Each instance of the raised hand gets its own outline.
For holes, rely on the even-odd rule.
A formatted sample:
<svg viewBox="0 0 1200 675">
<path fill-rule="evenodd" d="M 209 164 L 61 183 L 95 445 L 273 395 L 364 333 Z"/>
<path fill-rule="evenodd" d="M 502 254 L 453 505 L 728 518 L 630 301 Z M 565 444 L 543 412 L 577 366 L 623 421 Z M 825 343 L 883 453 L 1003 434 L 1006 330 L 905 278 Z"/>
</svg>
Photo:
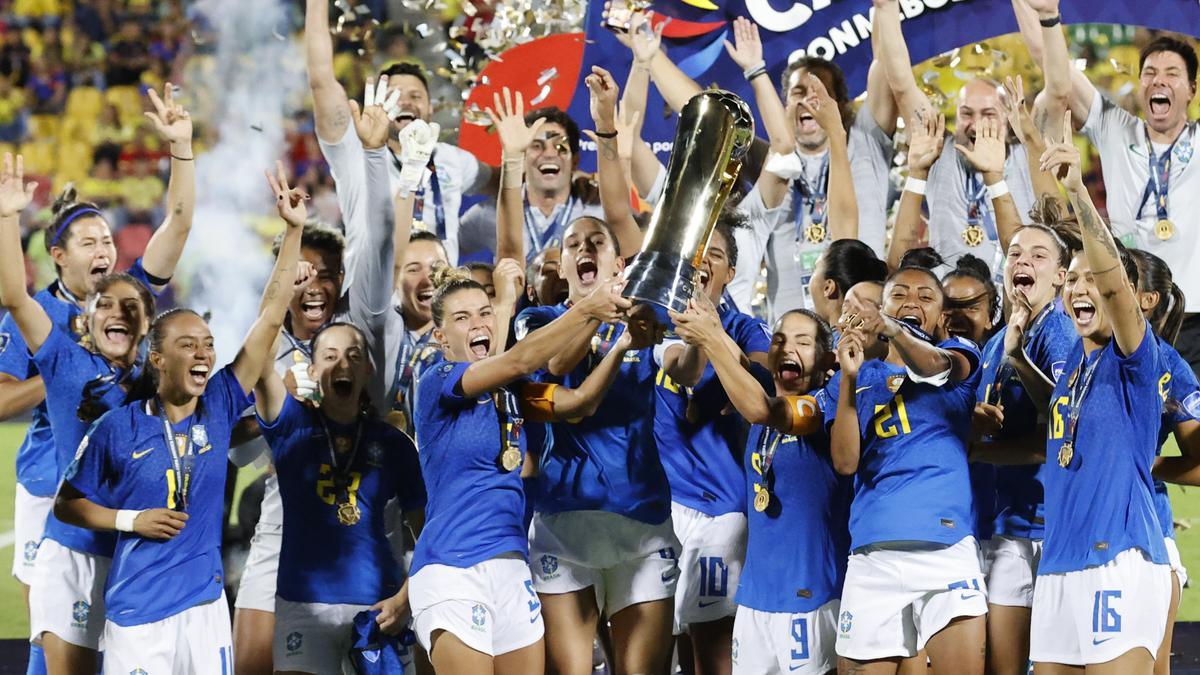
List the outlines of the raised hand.
<svg viewBox="0 0 1200 675">
<path fill-rule="evenodd" d="M 1026 144 L 1028 140 L 1037 140 L 1040 144 L 1041 138 L 1026 103 L 1023 80 L 1019 74 L 1015 80 L 1010 76 L 1006 78 L 1004 84 L 1005 95 L 1001 97 L 1001 103 L 1005 111 L 1009 126 L 1020 143 Z"/>
<path fill-rule="evenodd" d="M 611 74 L 606 70 L 598 66 L 592 66 L 592 73 L 585 78 L 585 83 L 590 92 L 590 108 L 593 121 L 597 129 L 606 132 L 615 128 L 616 103 L 619 96 L 619 89 Z"/>
<path fill-rule="evenodd" d="M 32 200 L 38 184 L 36 182 L 24 183 L 24 177 L 23 156 L 18 154 L 14 157 L 12 153 L 5 153 L 3 166 L 0 170 L 0 217 L 9 217 L 17 215 L 27 207 Z"/>
<path fill-rule="evenodd" d="M 1005 140 L 1001 135 L 1001 125 L 996 121 L 988 119 L 982 119 L 976 126 L 976 136 L 973 148 L 956 143 L 955 147 L 978 172 L 985 174 L 1003 174 L 1004 170 L 1006 154 Z"/>
<path fill-rule="evenodd" d="M 799 104 L 809 113 L 827 134 L 836 132 L 845 133 L 840 108 L 828 93 L 824 84 L 813 73 L 807 73 L 808 94 Z"/>
<path fill-rule="evenodd" d="M 624 319 L 627 311 L 632 307 L 632 302 L 619 294 L 625 285 L 625 280 L 619 276 L 613 279 L 601 284 L 576 305 L 585 316 L 606 323 L 613 323 Z"/>
<path fill-rule="evenodd" d="M 1009 295 L 1011 309 L 1004 340 L 1004 351 L 1010 357 L 1016 357 L 1020 355 L 1023 349 L 1023 340 L 1025 332 L 1032 317 L 1032 307 L 1024 291 L 1014 288 Z"/>
<path fill-rule="evenodd" d="M 304 260 L 298 261 L 296 277 L 293 286 L 293 292 L 297 293 L 305 289 L 315 280 L 317 275 L 315 266 L 311 263 Z"/>
<path fill-rule="evenodd" d="M 524 294 L 525 287 L 524 270 L 521 264 L 510 258 L 504 258 L 497 262 L 493 270 L 493 279 L 496 295 L 496 305 L 502 307 L 514 307 L 518 299 Z"/>
<path fill-rule="evenodd" d="M 895 337 L 901 329 L 899 322 L 883 314 L 880 307 L 870 300 L 862 299 L 855 295 L 849 295 L 843 305 L 843 313 L 838 322 L 840 330 L 844 333 L 852 331 L 856 331 L 862 335 L 880 335 L 886 337 Z"/>
<path fill-rule="evenodd" d="M 724 46 L 731 59 L 744 71 L 764 63 L 763 54 L 763 49 L 757 25 L 744 17 L 738 16 L 733 23 L 734 35 L 734 42 L 724 41 Z"/>
<path fill-rule="evenodd" d="M 149 88 L 148 95 L 155 112 L 143 112 L 144 116 L 151 121 L 159 135 L 170 144 L 191 144 L 193 128 L 188 111 L 174 100 L 172 83 L 168 82 L 164 84 L 164 92 L 161 98 L 155 90 Z"/>
<path fill-rule="evenodd" d="M 421 186 L 439 137 L 440 127 L 437 123 L 428 123 L 420 119 L 413 119 L 397 134 L 400 147 L 399 160 L 401 164 L 400 176 L 394 188 L 401 194 L 406 196 L 415 193 Z"/>
<path fill-rule="evenodd" d="M 617 33 L 618 37 L 630 47 L 636 62 L 642 65 L 648 65 L 660 49 L 663 30 L 670 21 L 669 17 L 662 21 L 656 26 L 652 26 L 646 13 L 636 10 L 631 16 L 629 33 L 624 35 Z"/>
<path fill-rule="evenodd" d="M 356 132 L 364 148 L 372 149 L 381 147 L 386 143 L 391 121 L 399 115 L 399 108 L 397 104 L 399 97 L 399 91 L 388 91 L 388 76 L 382 75 L 377 83 L 370 79 L 366 81 L 363 107 L 360 109 L 356 101 L 350 101 L 351 112 Z"/>
<path fill-rule="evenodd" d="M 494 93 L 493 98 L 494 106 L 486 109 L 486 113 L 491 120 L 499 136 L 504 156 L 511 158 L 522 158 L 525 152 L 535 138 L 537 133 L 545 122 L 544 118 L 535 120 L 532 126 L 526 126 L 523 95 L 519 91 L 514 95 L 507 87 L 503 87 L 503 100 L 500 93 Z"/>
<path fill-rule="evenodd" d="M 311 365 L 307 363 L 296 363 L 289 370 L 292 376 L 294 383 L 294 395 L 299 399 L 303 401 L 309 401 L 319 406 L 321 400 L 319 383 L 312 378 L 310 371 Z"/>
<path fill-rule="evenodd" d="M 1056 176 L 1067 190 L 1073 192 L 1078 192 L 1084 189 L 1081 171 L 1081 155 L 1073 140 L 1072 113 L 1069 108 L 1065 111 L 1062 138 L 1049 143 L 1045 151 L 1040 158 L 1040 169 L 1051 173 Z"/>
<path fill-rule="evenodd" d="M 144 538 L 160 540 L 168 540 L 179 534 L 184 527 L 189 517 L 187 513 L 163 508 L 155 508 L 141 511 L 133 521 L 133 531 Z"/>
<path fill-rule="evenodd" d="M 842 332 L 838 345 L 837 358 L 844 377 L 851 378 L 856 378 L 865 359 L 865 354 L 863 344 L 865 340 L 861 331 L 857 329 L 850 329 Z"/>
<path fill-rule="evenodd" d="M 945 138 L 945 117 L 939 112 L 933 113 L 926 111 L 921 114 L 916 124 L 912 125 L 907 156 L 909 172 L 927 173 L 932 165 L 941 155 Z"/>
<path fill-rule="evenodd" d="M 307 219 L 307 209 L 305 203 L 308 197 L 304 191 L 297 188 L 291 188 L 288 183 L 287 176 L 282 162 L 276 161 L 276 175 L 272 176 L 270 172 L 264 172 L 271 188 L 277 198 L 277 209 L 280 216 L 290 227 L 302 227 Z"/>
<path fill-rule="evenodd" d="M 1059 0 L 1025 0 L 1026 4 L 1038 13 L 1042 17 L 1047 17 L 1054 16 L 1059 14 Z"/>
<path fill-rule="evenodd" d="M 652 320 L 642 319 L 627 319 L 626 324 L 626 329 L 618 341 L 617 348 L 636 351 L 647 348 L 662 342 L 664 335 L 664 327 Z"/>
<path fill-rule="evenodd" d="M 687 308 L 683 313 L 670 312 L 669 316 L 675 324 L 674 333 L 687 344 L 700 347 L 714 344 L 724 332 L 719 316 L 711 302 L 703 293 L 696 293 L 690 301 Z"/>
</svg>

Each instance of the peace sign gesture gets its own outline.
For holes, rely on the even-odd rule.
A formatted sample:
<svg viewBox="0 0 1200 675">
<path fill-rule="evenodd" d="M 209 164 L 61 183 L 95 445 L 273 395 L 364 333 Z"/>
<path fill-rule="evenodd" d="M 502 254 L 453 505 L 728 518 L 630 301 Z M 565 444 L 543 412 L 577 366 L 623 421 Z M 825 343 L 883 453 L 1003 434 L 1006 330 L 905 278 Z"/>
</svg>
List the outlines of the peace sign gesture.
<svg viewBox="0 0 1200 675">
<path fill-rule="evenodd" d="M 279 214 L 289 227 L 302 227 L 307 219 L 307 210 L 305 202 L 309 198 L 304 191 L 297 188 L 291 188 L 288 183 L 287 176 L 282 162 L 276 161 L 276 175 L 272 176 L 271 172 L 264 172 L 271 188 L 277 198 L 277 209 Z"/>
<path fill-rule="evenodd" d="M 190 144 L 193 131 L 192 123 L 188 111 L 174 100 L 174 86 L 168 81 L 164 86 L 164 90 L 161 98 L 155 90 L 149 88 L 148 95 L 155 112 L 144 112 L 144 116 L 152 122 L 160 136 L 171 144 Z"/>
<path fill-rule="evenodd" d="M 1081 155 L 1078 148 L 1074 145 L 1073 136 L 1072 114 L 1069 108 L 1065 111 L 1063 124 L 1062 138 L 1058 140 L 1051 140 L 1040 159 L 1041 170 L 1054 174 L 1068 191 L 1077 192 L 1083 190 L 1083 186 L 1081 170 Z"/>
</svg>

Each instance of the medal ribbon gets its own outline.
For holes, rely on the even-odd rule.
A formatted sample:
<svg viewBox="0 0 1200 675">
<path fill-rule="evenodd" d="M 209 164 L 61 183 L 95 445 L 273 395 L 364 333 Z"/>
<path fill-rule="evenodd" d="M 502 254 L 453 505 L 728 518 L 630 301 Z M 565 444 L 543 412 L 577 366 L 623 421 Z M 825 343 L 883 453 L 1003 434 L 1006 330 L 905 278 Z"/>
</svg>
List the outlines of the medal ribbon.
<svg viewBox="0 0 1200 675">
<path fill-rule="evenodd" d="M 502 388 L 493 393 L 493 400 L 500 424 L 501 440 L 501 456 L 507 450 L 511 448 L 520 452 L 520 435 L 523 424 L 523 418 L 518 414 L 519 408 L 515 395 L 508 388 Z"/>
<path fill-rule="evenodd" d="M 549 245 L 551 241 L 560 235 L 565 225 L 569 223 L 570 215 L 576 204 L 575 196 L 571 195 L 561 209 L 557 211 L 544 232 L 538 235 L 534 213 L 530 205 L 526 194 L 524 201 L 524 224 L 531 246 L 527 258 L 531 259 Z"/>
<path fill-rule="evenodd" d="M 826 213 L 829 172 L 829 154 L 825 153 L 818 176 L 819 188 L 811 185 L 803 174 L 793 182 L 793 202 L 795 210 L 795 242 L 801 242 L 804 238 L 803 230 L 806 220 L 815 225 L 823 225 Z"/>
<path fill-rule="evenodd" d="M 1149 179 L 1136 217 L 1140 219 L 1148 201 L 1154 195 L 1158 221 L 1168 219 L 1168 193 L 1173 151 L 1180 138 L 1185 134 L 1183 130 L 1161 156 L 1157 155 L 1150 139 L 1148 127 L 1143 126 L 1146 139 L 1149 167 Z"/>
<path fill-rule="evenodd" d="M 985 402 L 1000 402 L 1004 384 L 1010 380 L 1015 373 L 1015 369 L 1009 364 L 1007 357 L 1002 359 Z M 1040 311 L 1022 337 L 1022 350 L 1024 351 L 1054 308 L 1054 304 L 1052 300 Z M 1049 377 L 1050 373 L 1042 373 Z"/>
<path fill-rule="evenodd" d="M 324 414 L 317 412 L 325 435 L 330 456 L 331 478 L 337 492 L 336 501 L 338 506 L 349 503 L 349 487 L 351 483 L 349 473 L 357 454 L 360 445 L 361 433 L 363 427 L 361 413 L 357 420 L 355 436 L 345 464 L 339 467 L 333 436 L 330 432 Z"/>
<path fill-rule="evenodd" d="M 439 239 L 445 240 L 446 236 L 446 225 L 445 210 L 436 167 L 434 161 L 436 150 L 431 156 L 427 167 L 430 171 L 429 185 L 434 203 L 435 231 Z M 414 195 L 414 222 L 424 222 L 425 187 L 421 186 Z M 403 165 L 389 148 L 393 162 L 397 169 L 402 169 Z"/>
<path fill-rule="evenodd" d="M 185 448 L 181 449 L 177 446 L 173 429 L 161 400 L 156 397 L 156 403 L 158 410 L 158 415 L 163 425 L 164 436 L 176 478 L 175 501 L 178 510 L 187 511 L 187 496 L 190 486 L 190 479 L 194 466 L 194 445 L 192 441 L 192 430 L 196 412 L 190 416 L 186 433 Z"/>
<path fill-rule="evenodd" d="M 407 390 L 414 376 L 416 362 L 431 338 L 432 331 L 428 331 L 417 338 L 413 339 L 410 332 L 405 330 L 394 365 L 395 374 L 388 398 L 394 410 L 401 391 Z M 396 308 L 397 313 L 401 310 Z"/>
<path fill-rule="evenodd" d="M 1089 365 L 1088 356 L 1086 352 L 1082 357 L 1077 370 L 1082 371 L 1075 382 L 1071 384 L 1071 397 L 1068 407 L 1066 423 L 1066 433 L 1068 437 L 1068 442 L 1074 445 L 1082 404 L 1089 390 L 1100 359 L 1099 353 Z"/>
<path fill-rule="evenodd" d="M 998 236 L 994 216 L 986 191 L 986 187 L 979 173 L 967 170 L 965 174 L 965 194 L 968 204 L 968 221 L 970 225 L 982 225 L 989 241 L 998 241 Z"/>
<path fill-rule="evenodd" d="M 763 490 L 768 491 L 768 476 L 771 470 L 773 464 L 773 460 L 783 436 L 782 432 L 765 426 L 760 437 L 759 449 L 759 453 L 761 460 L 761 472 L 758 481 Z"/>
</svg>

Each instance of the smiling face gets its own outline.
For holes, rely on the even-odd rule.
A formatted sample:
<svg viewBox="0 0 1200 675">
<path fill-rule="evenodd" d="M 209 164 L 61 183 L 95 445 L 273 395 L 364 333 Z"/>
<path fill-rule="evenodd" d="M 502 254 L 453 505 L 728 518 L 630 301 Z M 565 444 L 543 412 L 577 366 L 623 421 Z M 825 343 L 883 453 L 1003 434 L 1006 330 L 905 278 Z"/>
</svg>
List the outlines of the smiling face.
<svg viewBox="0 0 1200 675">
<path fill-rule="evenodd" d="M 150 320 L 140 292 L 129 283 L 118 282 L 111 284 L 92 299 L 88 322 L 88 332 L 98 353 L 111 362 L 129 366 L 135 361 L 139 345 L 149 329 Z"/>
<path fill-rule="evenodd" d="M 982 345 L 993 324 L 990 311 L 991 306 L 987 287 L 978 280 L 967 276 L 957 275 L 946 279 L 943 283 L 945 298 L 944 324 L 946 332 L 950 335 L 970 340 Z"/>
<path fill-rule="evenodd" d="M 432 301 L 434 290 L 431 275 L 435 264 L 446 264 L 445 250 L 438 241 L 420 239 L 409 242 L 400 269 L 400 289 L 403 315 L 417 325 L 425 325 L 432 320 Z"/>
<path fill-rule="evenodd" d="M 791 395 L 802 394 L 818 386 L 831 362 L 831 354 L 824 349 L 820 339 L 818 323 L 811 316 L 798 312 L 791 312 L 783 316 L 777 324 L 767 356 L 768 365 L 780 394 Z"/>
<path fill-rule="evenodd" d="M 569 285 L 560 272 L 562 252 L 559 248 L 553 246 L 543 249 L 537 256 L 534 267 L 535 273 L 529 281 L 529 285 L 533 293 L 532 301 L 539 305 L 554 305 L 565 301 L 569 296 Z"/>
<path fill-rule="evenodd" d="M 440 325 L 434 329 L 434 337 L 442 346 L 449 360 L 459 362 L 476 362 L 488 357 L 495 332 L 495 319 L 491 302 L 484 292 L 476 288 L 466 288 L 454 292 L 443 300 L 442 308 L 443 314 Z"/>
<path fill-rule="evenodd" d="M 1068 269 L 1063 290 L 1063 302 L 1067 315 L 1073 320 L 1077 333 L 1083 338 L 1097 345 L 1105 344 L 1111 337 L 1111 321 L 1104 309 L 1100 292 L 1096 285 L 1086 256 L 1081 251 L 1074 256 Z"/>
<path fill-rule="evenodd" d="M 710 237 L 707 250 L 699 268 L 700 284 L 702 289 L 714 304 L 719 304 L 725 288 L 733 279 L 736 270 L 729 261 L 729 247 L 725 235 L 719 230 L 714 230 Z"/>
<path fill-rule="evenodd" d="M 332 319 L 337 301 L 341 293 L 342 277 L 340 256 L 333 253 L 305 246 L 301 251 L 301 258 L 313 265 L 316 271 L 316 277 L 308 287 L 295 294 L 289 305 L 292 333 L 300 339 L 307 339 L 321 327 Z"/>
<path fill-rule="evenodd" d="M 572 153 L 566 130 L 560 123 L 546 121 L 525 152 L 525 176 L 529 188 L 538 192 L 565 195 L 569 190 L 572 173 L 577 159 Z"/>
<path fill-rule="evenodd" d="M 309 370 L 312 379 L 318 382 L 324 399 L 335 399 L 348 405 L 359 401 L 371 375 L 371 366 L 361 332 L 349 326 L 332 326 L 321 333 L 313 347 L 313 360 Z"/>
<path fill-rule="evenodd" d="M 817 152 L 826 147 L 828 136 L 812 116 L 803 107 L 796 105 L 793 122 L 796 142 L 805 151 L 811 153 Z M 808 100 L 810 106 L 816 100 L 809 95 L 808 78 L 809 71 L 804 68 L 797 68 L 789 74 L 786 84 L 785 97 L 785 105 L 790 107 L 802 100 Z M 824 70 L 817 68 L 813 72 L 822 82 L 829 92 L 835 91 L 832 80 Z"/>
<path fill-rule="evenodd" d="M 976 132 L 976 125 L 982 120 L 987 119 L 999 125 L 1000 139 L 1007 138 L 1008 131 L 1007 120 L 1002 104 L 998 88 L 993 83 L 980 79 L 974 79 L 966 83 L 960 91 L 956 118 L 955 141 L 970 148 L 974 147 Z"/>
<path fill-rule="evenodd" d="M 895 274 L 886 284 L 883 295 L 882 313 L 902 322 L 918 327 L 927 333 L 933 334 L 940 320 L 943 309 L 943 295 L 937 284 L 931 275 L 921 270 L 908 269 Z"/>
<path fill-rule="evenodd" d="M 1143 64 L 1140 77 L 1140 102 L 1148 125 L 1156 132 L 1170 134 L 1186 124 L 1188 115 L 1187 108 L 1196 91 L 1196 83 L 1188 78 L 1186 63 L 1180 55 L 1172 51 L 1159 51 L 1149 55 Z"/>
<path fill-rule="evenodd" d="M 431 105 L 428 91 L 424 83 L 417 76 L 405 74 L 389 75 L 388 84 L 389 91 L 400 91 L 400 96 L 397 104 L 400 111 L 399 116 L 391 124 L 391 134 L 393 138 L 414 119 L 429 121 L 431 117 Z"/>
<path fill-rule="evenodd" d="M 1018 290 L 1025 294 L 1034 311 L 1038 311 L 1055 297 L 1065 281 L 1066 271 L 1060 264 L 1059 243 L 1048 233 L 1035 228 L 1022 228 L 1013 238 L 1008 249 L 1004 282 L 1007 293 Z"/>
<path fill-rule="evenodd" d="M 202 318 L 190 312 L 181 312 L 170 317 L 162 331 L 160 351 L 152 349 L 149 355 L 150 362 L 159 373 L 159 392 L 172 394 L 183 394 L 189 397 L 197 397 L 203 394 L 215 363 L 214 341 L 210 330 Z"/>
<path fill-rule="evenodd" d="M 61 269 L 60 276 L 67 288 L 80 297 L 94 293 L 97 283 L 114 268 L 117 258 L 117 253 L 111 232 L 106 222 L 100 217 L 92 215 L 80 217 L 71 224 L 58 245 L 51 247 L 50 254 L 55 263 Z"/>
<path fill-rule="evenodd" d="M 571 223 L 566 230 L 563 242 L 561 270 L 570 290 L 569 297 L 576 301 L 584 297 L 601 283 L 612 278 L 624 268 L 624 261 L 618 257 L 608 229 L 593 218 L 579 218 Z"/>
</svg>

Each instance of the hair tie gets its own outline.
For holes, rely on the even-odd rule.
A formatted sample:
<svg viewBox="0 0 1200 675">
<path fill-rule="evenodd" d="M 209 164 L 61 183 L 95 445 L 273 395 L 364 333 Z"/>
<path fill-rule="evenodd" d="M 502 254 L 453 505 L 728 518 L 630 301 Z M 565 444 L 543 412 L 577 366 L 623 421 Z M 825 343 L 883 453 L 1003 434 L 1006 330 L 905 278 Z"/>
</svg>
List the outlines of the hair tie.
<svg viewBox="0 0 1200 675">
<path fill-rule="evenodd" d="M 72 222 L 85 215 L 96 215 L 102 217 L 102 213 L 98 209 L 87 207 L 78 210 L 65 219 L 61 225 L 59 226 L 50 242 L 51 246 L 57 245 L 63 234 Z"/>
</svg>

